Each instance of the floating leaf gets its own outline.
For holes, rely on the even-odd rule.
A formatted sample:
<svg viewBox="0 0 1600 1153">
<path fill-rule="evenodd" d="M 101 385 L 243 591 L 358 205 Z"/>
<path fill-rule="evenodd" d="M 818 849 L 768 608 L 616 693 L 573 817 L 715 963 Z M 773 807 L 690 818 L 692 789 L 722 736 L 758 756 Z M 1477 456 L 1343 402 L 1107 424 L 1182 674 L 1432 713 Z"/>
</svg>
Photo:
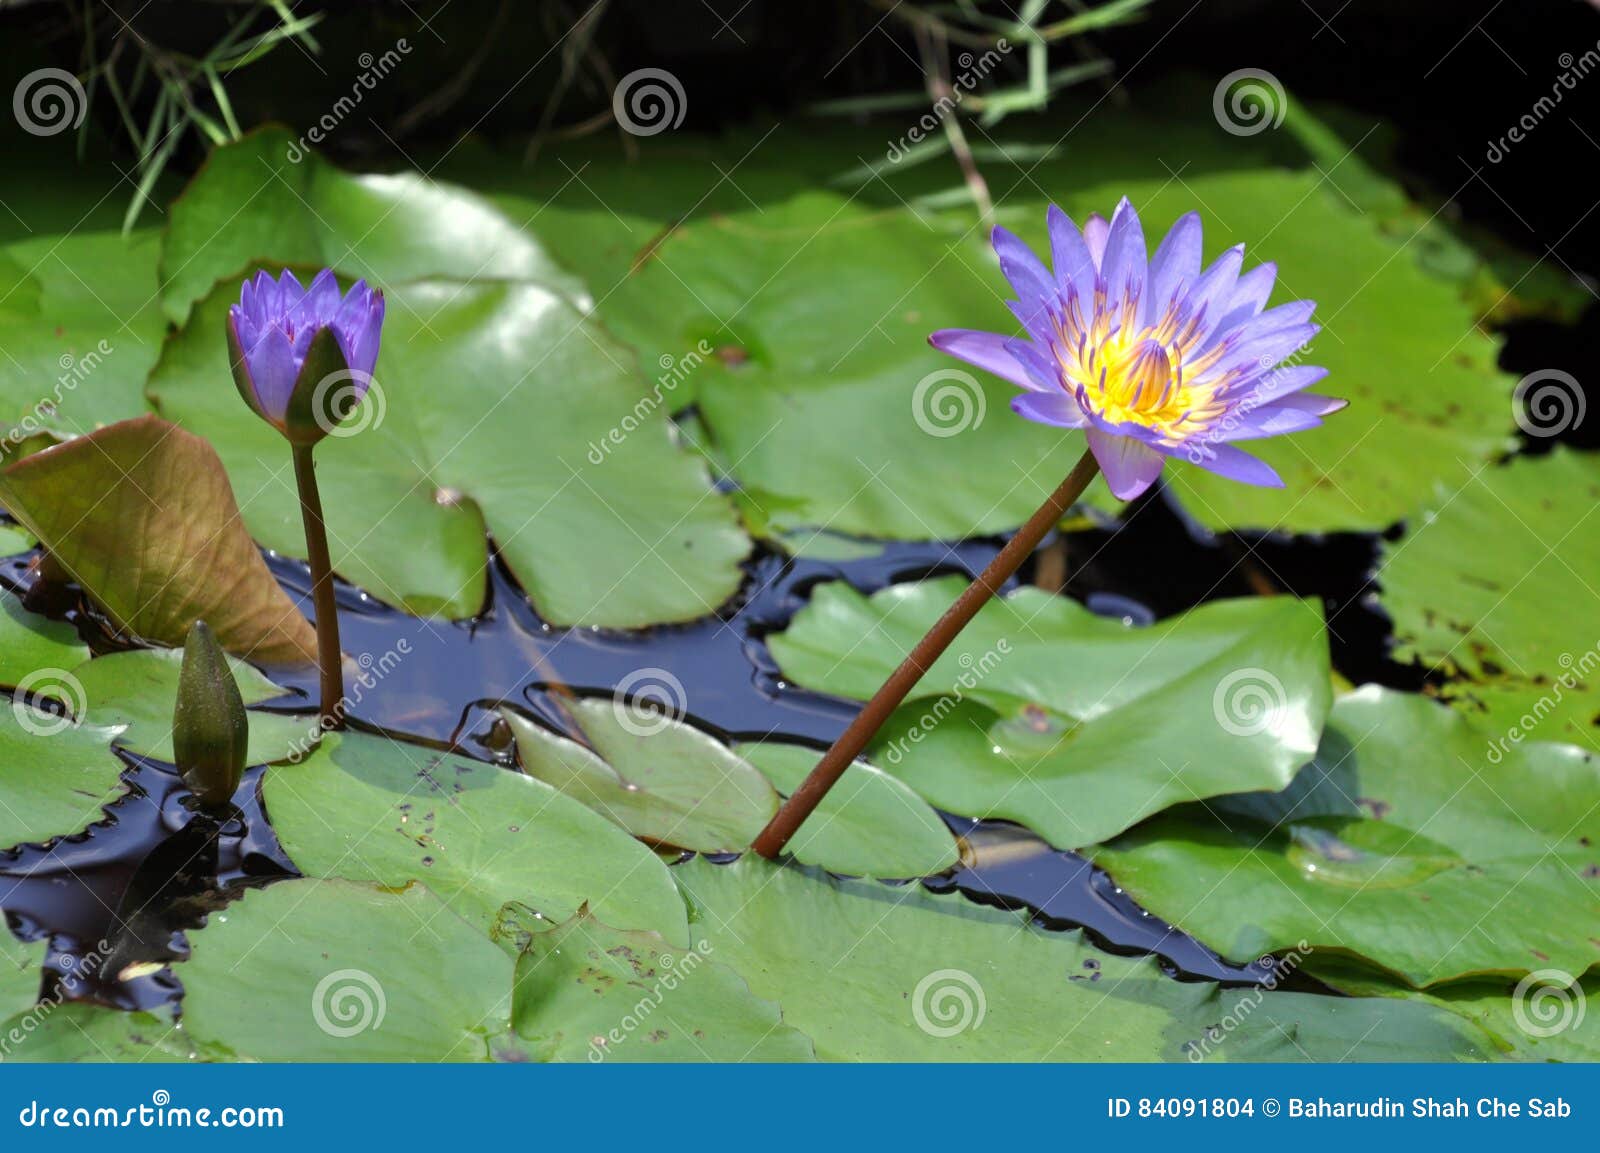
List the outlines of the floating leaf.
<svg viewBox="0 0 1600 1153">
<path fill-rule="evenodd" d="M 487 932 L 504 903 L 518 901 L 557 921 L 573 916 L 584 903 L 610 923 L 629 928 L 657 930 L 673 942 L 686 938 L 683 908 L 664 865 L 649 850 L 610 822 L 542 782 L 496 766 L 364 734 L 350 732 L 324 737 L 316 751 L 302 762 L 270 768 L 263 781 L 263 800 L 279 840 L 297 867 L 306 875 L 366 881 L 397 888 L 417 879 L 433 888 L 455 912 Z"/>
<path fill-rule="evenodd" d="M 20 1038 L 6 1050 L 0 1050 L 0 1060 L 58 1063 L 172 1063 L 193 1061 L 196 1057 L 181 1026 L 166 1012 L 127 1012 L 79 1002 L 52 1003 L 21 1017 L 0 1021 L 0 1046 L 10 1037 Z"/>
<path fill-rule="evenodd" d="M 897 878 L 922 877 L 942 873 L 959 862 L 958 844 L 940 816 L 910 787 L 873 765 L 859 759 L 828 793 L 784 849 L 804 864 L 817 865 L 845 875 Z M 781 792 L 792 793 L 815 766 L 821 754 L 810 747 L 771 741 L 738 745 L 737 751 L 763 772 Z"/>
<path fill-rule="evenodd" d="M 286 881 L 252 893 L 211 916 L 204 928 L 189 935 L 193 956 L 176 969 L 184 985 L 183 1015 L 186 1031 L 202 1048 L 215 1047 L 234 1060 L 287 1061 L 471 1061 L 488 1059 L 488 1038 L 503 1032 L 509 1019 L 513 961 L 476 928 L 454 914 L 436 894 L 417 884 L 398 891 L 340 881 L 303 879 Z"/>
<path fill-rule="evenodd" d="M 1382 602 L 1395 620 L 1396 656 L 1460 678 L 1445 685 L 1444 695 L 1498 739 L 1502 752 L 1531 737 L 1593 746 L 1595 718 L 1600 711 L 1600 612 L 1591 583 L 1600 565 L 1600 545 L 1585 523 L 1600 499 L 1600 466 L 1592 456 L 1558 448 L 1548 456 L 1515 458 L 1505 467 L 1485 470 L 1460 488 L 1441 494 L 1400 541 L 1385 543 L 1381 571 Z M 1581 395 L 1567 394 L 1568 403 L 1581 403 Z"/>
<path fill-rule="evenodd" d="M 265 663 L 295 663 L 314 659 L 315 633 L 274 579 L 242 524 L 228 479 L 212 448 L 202 439 L 150 415 L 122 422 L 28 457 L 0 473 L 0 501 L 49 548 L 53 557 L 83 586 L 119 628 L 149 641 L 180 646 L 195 618 L 207 619 L 226 650 Z"/>
<path fill-rule="evenodd" d="M 1342 992 L 1361 997 L 1395 997 L 1420 1000 L 1455 1013 L 1475 1023 L 1520 1060 L 1600 1062 L 1600 1018 L 1590 1013 L 1589 1007 L 1600 994 L 1600 972 L 1592 972 L 1580 979 L 1555 969 L 1533 974 L 1514 984 L 1481 980 L 1455 982 L 1420 991 L 1395 984 L 1381 973 L 1348 958 L 1312 957 L 1307 967 L 1318 980 Z"/>
<path fill-rule="evenodd" d="M 1174 803 L 1242 790 L 1282 788 L 1314 752 L 1331 693 L 1326 642 L 1318 609 L 1288 597 L 1215 602 L 1147 628 L 1132 628 L 1094 614 L 1074 601 L 1030 588 L 988 604 L 879 733 L 872 759 L 942 810 L 975 817 L 999 817 L 1025 824 L 1059 847 L 1079 847 L 1103 839 Z M 769 638 L 770 647 L 787 677 L 811 689 L 867 699 L 963 589 L 959 577 L 889 587 L 868 599 L 842 583 L 821 585 L 784 633 Z"/>
<path fill-rule="evenodd" d="M 0 851 L 24 843 L 42 843 L 79 832 L 102 817 L 101 809 L 127 792 L 121 778 L 124 765 L 110 747 L 119 730 L 74 722 L 68 717 L 18 700 L 0 711 Z"/>
<path fill-rule="evenodd" d="M 640 705 L 585 699 L 569 704 L 570 711 L 592 744 L 594 751 L 553 733 L 512 710 L 501 710 L 515 736 L 524 770 L 652 844 L 709 852 L 743 851 L 777 810 L 778 796 L 761 772 L 714 738 L 665 714 L 640 711 Z"/>
<path fill-rule="evenodd" d="M 739 973 L 717 959 L 705 941 L 688 949 L 676 948 L 655 933 L 615 930 L 582 912 L 562 924 L 524 935 L 517 964 L 512 1025 L 535 1059 L 547 1061 L 808 1061 L 814 1059 L 810 1040 L 784 1023 L 778 1007 L 753 995 Z"/>
<path fill-rule="evenodd" d="M 0 367 L 0 462 L 16 458 L 18 444 L 39 433 L 59 438 L 87 433 L 102 425 L 138 415 L 146 409 L 142 386 L 158 355 L 166 326 L 158 302 L 156 267 L 159 246 L 156 232 L 131 235 L 73 231 L 63 236 L 40 236 L 0 249 Z"/>
<path fill-rule="evenodd" d="M 15 687 L 41 671 L 48 673 L 71 670 L 88 659 L 89 647 L 80 640 L 76 629 L 68 623 L 53 621 L 27 610 L 19 598 L 0 588 L 0 685 Z"/>
<path fill-rule="evenodd" d="M 1337 702 L 1316 758 L 1283 793 L 1246 795 L 1171 810 L 1093 852 L 1094 859 L 1146 908 L 1239 962 L 1305 941 L 1314 948 L 1359 955 L 1419 986 L 1485 974 L 1520 975 L 1549 967 L 1580 974 L 1600 960 L 1600 761 L 1574 747 L 1531 742 L 1495 759 L 1489 737 L 1453 711 L 1422 697 L 1367 687 Z"/>
<path fill-rule="evenodd" d="M 135 752 L 168 762 L 174 759 L 171 730 L 183 652 L 173 649 L 143 649 L 111 654 L 88 661 L 72 670 L 82 690 L 85 718 L 97 724 L 127 726 L 117 743 Z M 275 762 L 309 751 L 316 726 L 315 718 L 251 710 L 247 764 L 255 765 Z M 228 660 L 245 705 L 284 698 L 286 691 L 243 660 Z"/>
<path fill-rule="evenodd" d="M 273 125 L 213 151 L 199 174 L 173 205 L 161 259 L 167 313 L 182 325 L 194 304 L 219 280 L 258 262 L 328 267 L 386 288 L 399 281 L 438 276 L 459 279 L 536 279 L 584 301 L 581 285 L 558 269 L 530 233 L 476 194 L 413 174 L 350 176 L 324 161 L 282 128 Z"/>
<path fill-rule="evenodd" d="M 1224 1060 L 1437 1060 L 1487 1057 L 1495 1051 L 1487 1038 L 1467 1023 L 1430 1006 L 1244 989 L 1224 990 L 1213 984 L 1177 982 L 1163 975 L 1155 958 L 1126 959 L 1097 951 L 1075 933 L 1048 932 L 1030 924 L 1026 916 L 974 905 L 957 896 L 935 896 L 916 886 L 891 887 L 873 882 L 833 881 L 748 856 L 727 867 L 696 859 L 673 869 L 693 909 L 694 939 L 708 942 L 712 955 L 744 976 L 755 996 L 780 1003 L 785 1023 L 813 1038 L 820 1059 L 858 1061 L 1134 1061 L 1207 1059 Z"/>
<path fill-rule="evenodd" d="M 543 616 L 556 623 L 631 627 L 696 617 L 714 609 L 738 588 L 741 560 L 749 546 L 726 499 L 712 490 L 704 465 L 673 444 L 664 411 L 632 379 L 630 355 L 562 297 L 536 284 L 488 282 L 407 284 L 390 289 L 382 353 L 363 410 L 340 430 L 351 435 L 319 451 L 318 472 L 335 570 L 384 600 L 418 612 L 470 617 L 482 608 L 487 560 L 485 528 Z M 238 291 L 229 281 L 198 306 L 188 327 L 169 343 L 149 387 L 162 412 L 215 443 L 242 498 L 245 522 L 265 545 L 297 556 L 305 551 L 298 504 L 281 437 L 247 410 L 230 388 L 222 333 L 226 308 Z"/>
<path fill-rule="evenodd" d="M 5 928 L 4 919 L 0 916 L 0 1023 L 9 1017 L 26 1012 L 34 1006 L 39 997 L 42 977 L 42 967 L 48 944 L 43 939 L 29 943 L 22 943 Z M 0 1029 L 0 1042 L 4 1037 L 4 1032 Z"/>
</svg>

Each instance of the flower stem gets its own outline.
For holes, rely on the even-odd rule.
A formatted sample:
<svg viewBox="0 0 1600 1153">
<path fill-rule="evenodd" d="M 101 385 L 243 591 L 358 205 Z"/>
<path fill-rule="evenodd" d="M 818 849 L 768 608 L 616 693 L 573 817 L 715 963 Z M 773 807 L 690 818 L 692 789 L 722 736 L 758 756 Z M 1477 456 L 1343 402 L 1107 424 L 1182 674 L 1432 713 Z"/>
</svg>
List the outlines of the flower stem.
<svg viewBox="0 0 1600 1153">
<path fill-rule="evenodd" d="M 344 728 L 342 702 L 344 697 L 336 599 L 322 508 L 316 480 L 312 445 L 292 444 L 291 448 L 312 578 L 312 593 L 318 644 L 318 661 L 320 669 L 321 717 L 324 729 L 340 729 Z"/>
<path fill-rule="evenodd" d="M 1068 476 L 922 638 L 820 760 L 798 789 L 788 798 L 752 844 L 753 852 L 773 860 L 837 781 L 928 670 L 978 612 L 1014 574 L 1097 475 L 1099 465 L 1087 450 Z"/>
</svg>

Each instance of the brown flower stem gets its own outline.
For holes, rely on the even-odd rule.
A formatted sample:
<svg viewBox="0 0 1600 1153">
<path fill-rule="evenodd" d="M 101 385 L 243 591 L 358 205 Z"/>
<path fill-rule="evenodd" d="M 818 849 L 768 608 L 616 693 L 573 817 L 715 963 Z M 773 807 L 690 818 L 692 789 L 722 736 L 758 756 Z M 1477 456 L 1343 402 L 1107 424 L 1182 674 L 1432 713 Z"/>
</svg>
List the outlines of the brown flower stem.
<svg viewBox="0 0 1600 1153">
<path fill-rule="evenodd" d="M 322 508 L 316 480 L 312 445 L 292 444 L 291 448 L 312 578 L 312 594 L 318 643 L 321 700 L 320 709 L 323 728 L 336 730 L 344 728 L 342 703 L 344 696 L 336 599 Z"/>
<path fill-rule="evenodd" d="M 1064 481 L 1027 521 L 910 652 L 831 747 L 797 790 L 785 802 L 752 844 L 753 852 L 774 860 L 810 814 L 928 670 L 978 612 L 1012 576 L 1081 495 L 1098 472 L 1098 463 L 1087 450 Z"/>
</svg>

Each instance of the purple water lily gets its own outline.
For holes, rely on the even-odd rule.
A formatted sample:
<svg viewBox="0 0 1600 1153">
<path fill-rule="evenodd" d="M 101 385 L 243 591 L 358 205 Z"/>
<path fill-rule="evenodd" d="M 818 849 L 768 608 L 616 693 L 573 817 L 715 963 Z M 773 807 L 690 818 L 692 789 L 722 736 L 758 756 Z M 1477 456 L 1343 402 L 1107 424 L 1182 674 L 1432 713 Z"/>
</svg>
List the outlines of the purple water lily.
<svg viewBox="0 0 1600 1153">
<path fill-rule="evenodd" d="M 333 271 L 324 268 L 305 289 L 289 270 L 276 280 L 263 271 L 243 284 L 239 303 L 228 310 L 228 332 L 235 379 L 244 398 L 259 415 L 292 436 L 290 408 L 298 389 L 304 389 L 306 415 L 312 415 L 311 393 L 332 377 L 339 386 L 336 399 L 347 415 L 366 393 L 378 354 L 385 306 L 383 295 L 359 279 L 342 297 Z M 303 435 L 317 436 L 308 423 Z M 332 334 L 319 342 L 319 333 Z M 316 423 L 328 424 L 325 416 Z"/>
<path fill-rule="evenodd" d="M 1092 214 L 1082 231 L 1054 204 L 1047 213 L 1053 275 L 1015 235 L 997 226 L 992 239 L 1003 272 L 1019 299 L 1010 303 L 1028 338 L 968 330 L 943 330 L 930 336 L 932 345 L 1027 390 L 1012 400 L 1014 412 L 1038 423 L 1085 430 L 1089 447 L 1117 498 L 1133 499 L 1155 481 L 1167 457 L 1180 455 L 1208 470 L 1245 483 L 1281 487 L 1282 481 L 1267 464 L 1231 443 L 1311 429 L 1347 402 L 1302 391 L 1326 376 L 1326 369 L 1286 363 L 1319 329 L 1309 322 L 1315 303 L 1303 300 L 1263 310 L 1276 276 L 1275 264 L 1264 263 L 1241 275 L 1244 245 L 1229 249 L 1202 272 L 1201 222 L 1196 212 L 1181 217 L 1149 258 L 1137 213 L 1124 198 L 1109 221 Z"/>
</svg>

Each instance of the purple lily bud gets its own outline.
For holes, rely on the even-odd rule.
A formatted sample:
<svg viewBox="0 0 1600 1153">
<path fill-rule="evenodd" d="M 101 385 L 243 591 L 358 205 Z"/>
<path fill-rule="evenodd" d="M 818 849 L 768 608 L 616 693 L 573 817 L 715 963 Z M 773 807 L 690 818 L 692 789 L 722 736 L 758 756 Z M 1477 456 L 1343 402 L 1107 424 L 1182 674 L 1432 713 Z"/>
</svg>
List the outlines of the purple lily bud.
<svg viewBox="0 0 1600 1153">
<path fill-rule="evenodd" d="M 333 270 L 323 269 L 305 289 L 289 270 L 275 280 L 263 271 L 243 284 L 239 303 L 228 310 L 228 339 L 235 382 L 246 404 L 295 443 L 315 443 L 348 417 L 368 390 L 378 354 L 385 306 L 383 295 L 360 279 L 342 296 Z"/>
</svg>

